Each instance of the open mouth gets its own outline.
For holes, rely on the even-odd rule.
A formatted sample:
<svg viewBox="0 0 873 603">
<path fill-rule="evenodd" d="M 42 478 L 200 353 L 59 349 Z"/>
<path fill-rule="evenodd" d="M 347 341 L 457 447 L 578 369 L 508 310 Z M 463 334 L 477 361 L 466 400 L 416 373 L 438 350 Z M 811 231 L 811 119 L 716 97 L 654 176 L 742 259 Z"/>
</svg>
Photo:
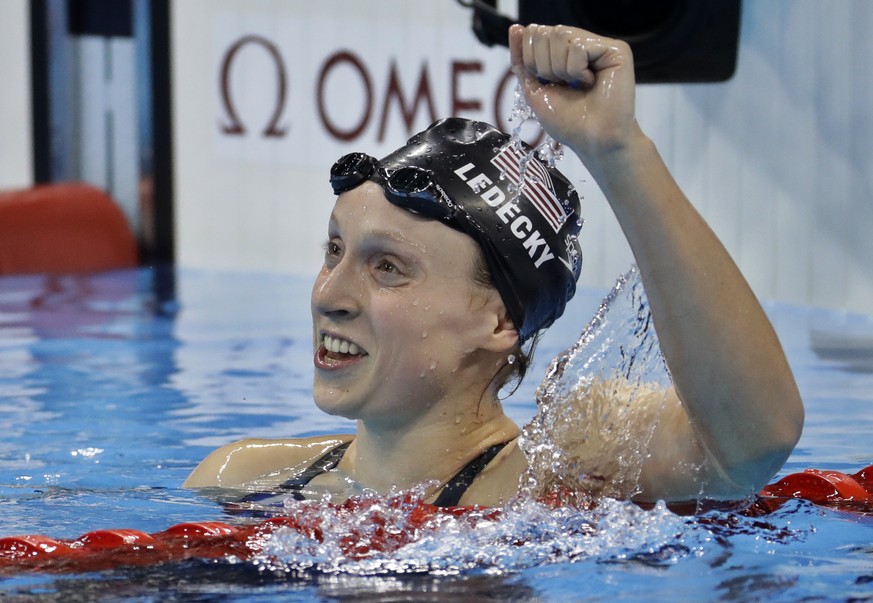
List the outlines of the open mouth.
<svg viewBox="0 0 873 603">
<path fill-rule="evenodd" d="M 322 362 L 327 364 L 347 361 L 357 359 L 367 355 L 365 350 L 355 343 L 336 336 L 323 334 L 317 356 Z"/>
<path fill-rule="evenodd" d="M 322 343 L 328 352 L 335 354 L 352 355 L 366 355 L 366 352 L 360 348 L 357 344 L 337 337 L 326 335 L 323 338 Z"/>
</svg>

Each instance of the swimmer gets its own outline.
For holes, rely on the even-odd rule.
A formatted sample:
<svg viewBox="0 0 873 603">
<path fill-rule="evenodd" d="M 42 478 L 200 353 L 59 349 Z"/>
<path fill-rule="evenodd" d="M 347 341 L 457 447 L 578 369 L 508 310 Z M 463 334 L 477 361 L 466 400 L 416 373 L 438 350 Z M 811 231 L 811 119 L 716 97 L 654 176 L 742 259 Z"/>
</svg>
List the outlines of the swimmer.
<svg viewBox="0 0 873 603">
<path fill-rule="evenodd" d="M 343 156 L 331 169 L 331 185 L 338 196 L 329 222 L 324 264 L 317 276 L 311 296 L 314 344 L 314 401 L 322 411 L 356 420 L 356 435 L 276 440 L 247 439 L 218 448 L 191 473 L 184 486 L 235 488 L 252 491 L 330 494 L 338 500 L 366 489 L 382 493 L 428 483 L 427 500 L 439 505 L 501 505 L 516 495 L 528 462 L 518 443 L 520 430 L 503 412 L 498 394 L 503 385 L 523 376 L 537 333 L 556 320 L 573 294 L 578 273 L 579 200 L 561 173 L 532 158 L 525 168 L 530 177 L 517 200 L 511 191 L 513 174 L 522 169 L 507 136 L 482 123 L 454 118 L 438 122 L 381 161 L 361 153 Z M 718 239 L 685 197 L 635 118 L 633 61 L 628 44 L 571 27 L 515 26 L 510 31 L 510 60 L 525 97 L 545 131 L 580 158 L 606 196 L 634 253 L 673 383 L 649 444 L 634 499 L 642 501 L 745 497 L 759 491 L 783 464 L 801 435 L 804 407 L 778 339 L 752 291 Z M 580 456 L 597 460 L 598 450 L 585 450 Z"/>
</svg>

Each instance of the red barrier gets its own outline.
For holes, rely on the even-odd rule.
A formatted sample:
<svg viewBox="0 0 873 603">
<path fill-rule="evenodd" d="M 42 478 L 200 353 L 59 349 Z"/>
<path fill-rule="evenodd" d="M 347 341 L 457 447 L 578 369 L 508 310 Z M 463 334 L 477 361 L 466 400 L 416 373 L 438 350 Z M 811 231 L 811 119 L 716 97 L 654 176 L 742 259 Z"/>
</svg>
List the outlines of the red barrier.
<svg viewBox="0 0 873 603">
<path fill-rule="evenodd" d="M 851 475 L 831 470 L 808 469 L 803 472 L 795 473 L 786 476 L 776 482 L 765 487 L 762 491 L 760 501 L 764 507 L 772 512 L 787 500 L 794 499 L 804 499 L 816 504 L 867 516 L 873 515 L 873 464 Z"/>
<path fill-rule="evenodd" d="M 340 517 L 366 514 L 366 525 L 352 528 L 338 538 L 339 547 L 349 559 L 363 559 L 376 553 L 394 551 L 436 529 L 441 518 L 449 516 L 464 519 L 473 527 L 480 521 L 493 521 L 500 517 L 500 510 L 464 507 L 442 508 L 423 503 L 409 496 L 399 496 L 387 500 L 356 498 L 339 505 L 302 504 L 298 515 L 274 517 L 255 524 L 235 526 L 218 521 L 188 522 L 175 525 L 161 532 L 150 534 L 130 529 L 94 530 L 74 540 L 58 540 L 40 535 L 13 536 L 0 539 L 0 575 L 23 571 L 74 572 L 96 571 L 115 567 L 152 565 L 191 558 L 210 559 L 233 557 L 240 560 L 248 560 L 260 553 L 272 532 L 281 527 L 289 528 L 316 542 L 324 542 L 323 523 L 326 511 Z M 789 475 L 763 489 L 758 500 L 761 506 L 772 511 L 791 499 L 803 499 L 833 508 L 869 515 L 873 514 L 873 465 L 852 475 L 812 469 Z M 400 509 L 403 513 L 403 529 L 398 530 L 391 512 Z"/>
<path fill-rule="evenodd" d="M 36 273 L 76 273 L 135 267 L 137 263 L 136 242 L 126 219 L 114 201 L 105 193 L 87 184 L 70 183 L 37 186 L 29 189 L 10 191 L 0 191 L 0 275 Z"/>
</svg>

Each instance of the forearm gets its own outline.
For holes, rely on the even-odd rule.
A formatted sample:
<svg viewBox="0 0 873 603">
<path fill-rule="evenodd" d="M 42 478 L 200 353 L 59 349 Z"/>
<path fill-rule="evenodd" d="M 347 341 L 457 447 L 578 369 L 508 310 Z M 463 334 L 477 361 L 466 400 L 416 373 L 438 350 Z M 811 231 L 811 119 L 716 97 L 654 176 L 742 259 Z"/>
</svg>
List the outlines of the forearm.
<svg viewBox="0 0 873 603">
<path fill-rule="evenodd" d="M 608 200 L 628 240 L 640 270 L 663 351 L 681 399 L 695 431 L 710 458 L 729 479 L 741 487 L 761 485 L 780 467 L 798 439 L 804 415 L 796 385 L 777 337 L 751 289 L 719 240 L 680 190 L 651 142 L 637 128 L 627 143 L 600 153 L 596 158 L 583 157 Z"/>
</svg>

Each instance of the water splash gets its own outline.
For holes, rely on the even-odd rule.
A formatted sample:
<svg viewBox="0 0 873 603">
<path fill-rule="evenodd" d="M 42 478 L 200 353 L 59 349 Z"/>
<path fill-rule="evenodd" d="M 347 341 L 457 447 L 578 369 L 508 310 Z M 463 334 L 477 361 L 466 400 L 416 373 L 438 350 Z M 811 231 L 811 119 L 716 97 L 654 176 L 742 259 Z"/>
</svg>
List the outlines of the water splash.
<svg viewBox="0 0 873 603">
<path fill-rule="evenodd" d="M 803 500 L 765 519 L 747 515 L 741 510 L 686 517 L 673 513 L 662 503 L 646 510 L 630 502 L 604 498 L 594 508 L 559 507 L 520 498 L 501 509 L 452 509 L 440 511 L 423 503 L 423 488 L 386 497 L 371 495 L 354 498 L 340 506 L 314 501 L 294 501 L 285 506 L 289 517 L 294 517 L 293 525 L 277 529 L 249 544 L 257 553 L 250 561 L 263 572 L 298 575 L 302 573 L 353 576 L 394 576 L 424 573 L 435 576 L 470 574 L 503 575 L 549 564 L 586 562 L 632 564 L 663 568 L 690 558 L 710 557 L 718 562 L 735 541 L 751 539 L 766 551 L 804 539 L 812 529 L 797 527 L 797 520 L 804 517 Z"/>
<path fill-rule="evenodd" d="M 645 293 L 637 269 L 633 268 L 618 281 L 574 345 L 553 360 L 537 392 L 538 412 L 524 430 L 521 445 L 527 456 L 530 468 L 525 489 L 532 498 L 568 496 L 578 504 L 604 496 L 626 499 L 638 492 L 638 481 L 650 438 L 662 409 L 671 380 L 658 343 Z"/>
<path fill-rule="evenodd" d="M 518 500 L 500 510 L 486 509 L 435 514 L 424 522 L 415 520 L 423 499 L 419 494 L 364 498 L 357 501 L 349 512 L 339 512 L 311 502 L 294 502 L 291 511 L 298 517 L 314 513 L 319 537 L 300 529 L 282 528 L 270 535 L 254 562 L 262 569 L 277 572 L 313 571 L 326 574 L 369 575 L 424 573 L 435 575 L 454 575 L 473 571 L 494 574 L 508 573 L 545 564 L 593 559 L 618 559 L 629 554 L 662 551 L 675 544 L 686 528 L 686 521 L 660 505 L 648 511 L 627 502 L 605 500 L 595 509 L 554 508 L 542 503 Z"/>
<path fill-rule="evenodd" d="M 514 103 L 508 121 L 515 124 L 510 133 L 510 142 L 515 149 L 523 153 L 519 168 L 519 186 L 509 188 L 516 195 L 521 194 L 527 182 L 540 180 L 537 176 L 527 173 L 528 164 L 534 156 L 551 168 L 555 168 L 557 164 L 563 157 L 563 147 L 547 133 L 543 131 L 543 137 L 540 143 L 530 152 L 523 142 L 521 135 L 521 130 L 528 121 L 536 120 L 535 114 L 524 97 L 520 85 L 517 85 L 514 96 Z M 501 173 L 501 180 L 506 175 Z"/>
<path fill-rule="evenodd" d="M 513 106 L 507 121 L 515 123 L 510 133 L 513 146 L 519 150 L 525 150 L 521 136 L 521 130 L 528 121 L 536 121 L 536 116 L 524 97 L 521 86 L 517 85 L 515 90 Z M 550 167 L 554 168 L 563 157 L 563 147 L 547 133 L 543 132 L 543 139 L 534 150 L 540 159 Z"/>
</svg>

